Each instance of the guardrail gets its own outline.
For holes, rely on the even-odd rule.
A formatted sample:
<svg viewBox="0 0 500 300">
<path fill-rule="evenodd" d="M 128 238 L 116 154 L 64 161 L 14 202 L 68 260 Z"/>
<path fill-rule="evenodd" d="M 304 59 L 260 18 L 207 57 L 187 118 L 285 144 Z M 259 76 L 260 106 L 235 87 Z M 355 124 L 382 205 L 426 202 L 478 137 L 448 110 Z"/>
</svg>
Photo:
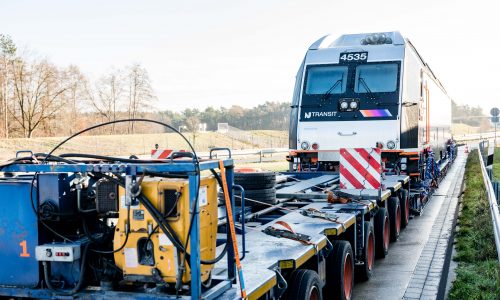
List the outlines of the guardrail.
<svg viewBox="0 0 500 300">
<path fill-rule="evenodd" d="M 231 150 L 231 157 L 236 161 L 240 163 L 256 163 L 269 162 L 282 161 L 285 155 L 289 153 L 289 148 L 266 148 L 262 149 L 251 149 Z M 230 154 L 221 152 L 222 153 L 214 153 L 213 156 L 215 158 L 228 158 Z M 198 157 L 208 159 L 210 156 L 210 152 L 197 152 Z M 141 159 L 149 159 L 152 157 L 149 155 L 137 155 Z M 127 159 L 128 157 L 122 157 Z"/>
<path fill-rule="evenodd" d="M 276 161 L 276 159 L 269 158 L 274 154 L 289 154 L 289 148 L 267 148 L 265 149 L 255 149 L 233 150 L 231 153 L 232 156 L 236 161 L 248 163 L 253 162 L 259 162 L 261 163 L 265 161 Z M 198 153 L 199 157 L 205 158 L 209 158 L 209 153 Z M 219 153 L 217 158 L 227 157 L 227 153 Z M 236 158 L 239 157 L 258 156 L 258 159 L 246 158 Z M 278 160 L 282 159 L 282 156 L 278 159 Z"/>
<path fill-rule="evenodd" d="M 493 140 L 495 136 L 495 132 L 484 132 L 480 133 L 468 134 L 461 135 L 456 133 L 453 137 L 456 142 L 460 143 L 466 142 L 484 141 L 485 139 L 489 139 Z M 500 131 L 497 135 L 497 141 L 499 137 L 500 139 Z"/>
<path fill-rule="evenodd" d="M 484 144 L 482 141 L 479 145 L 479 149 L 478 153 L 484 182 L 486 189 L 489 202 L 491 217 L 492 215 L 492 220 L 494 232 L 495 241 L 497 252 L 498 259 L 500 263 L 500 217 L 497 198 L 492 184 L 491 179 L 493 172 L 488 172 L 482 154 L 484 150 Z"/>
<path fill-rule="evenodd" d="M 289 148 L 266 148 L 262 149 L 251 149 L 231 150 L 231 156 L 235 161 L 247 163 L 258 162 L 270 162 L 284 159 L 283 156 L 273 158 L 272 155 L 276 154 L 280 154 L 284 155 L 289 153 Z M 225 152 L 217 153 L 217 152 L 212 154 L 212 157 L 221 159 L 222 158 L 228 158 L 229 154 Z M 210 152 L 197 152 L 198 157 L 208 159 L 210 156 Z M 145 155 L 144 156 L 140 156 L 140 158 L 146 159 L 149 157 Z"/>
</svg>

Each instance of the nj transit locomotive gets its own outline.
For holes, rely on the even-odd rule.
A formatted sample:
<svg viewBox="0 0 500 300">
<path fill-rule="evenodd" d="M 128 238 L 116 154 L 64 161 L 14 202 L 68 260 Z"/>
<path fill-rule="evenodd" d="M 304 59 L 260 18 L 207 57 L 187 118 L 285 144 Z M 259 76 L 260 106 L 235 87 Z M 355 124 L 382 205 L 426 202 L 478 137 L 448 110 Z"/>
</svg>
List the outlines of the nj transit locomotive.
<svg viewBox="0 0 500 300">
<path fill-rule="evenodd" d="M 326 36 L 313 43 L 309 48 L 297 74 L 293 98 L 289 135 L 290 157 L 290 169 L 311 171 L 316 170 L 328 171 L 335 170 L 338 160 L 338 149 L 343 148 L 382 148 L 382 154 L 387 166 L 397 167 L 400 172 L 418 177 L 422 176 L 422 159 L 416 158 L 432 148 L 437 160 L 447 157 L 446 144 L 451 139 L 451 100 L 443 86 L 409 40 L 404 38 L 399 32 L 386 32 L 382 33 L 354 34 L 343 35 L 336 39 Z"/>
</svg>

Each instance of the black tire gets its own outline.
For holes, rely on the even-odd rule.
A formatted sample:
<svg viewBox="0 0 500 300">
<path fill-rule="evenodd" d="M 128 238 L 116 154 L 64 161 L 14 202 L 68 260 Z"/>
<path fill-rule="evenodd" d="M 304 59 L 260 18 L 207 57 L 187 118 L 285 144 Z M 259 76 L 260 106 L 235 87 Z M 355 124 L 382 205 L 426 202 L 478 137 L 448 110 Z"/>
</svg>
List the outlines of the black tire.
<svg viewBox="0 0 500 300">
<path fill-rule="evenodd" d="M 319 276 L 315 271 L 306 269 L 298 269 L 293 272 L 287 282 L 287 290 L 284 298 L 288 300 L 293 300 L 316 299 L 320 300 L 323 299 L 322 294 L 322 284 L 321 280 Z M 317 296 L 315 298 L 311 296 Z"/>
<path fill-rule="evenodd" d="M 355 278 L 358 282 L 367 281 L 372 275 L 373 270 L 374 266 L 375 256 L 375 246 L 376 246 L 374 234 L 373 225 L 369 222 L 365 221 L 364 228 L 365 233 L 364 237 L 365 237 L 363 252 L 363 265 L 356 266 Z"/>
<path fill-rule="evenodd" d="M 374 221 L 374 227 L 376 250 L 376 258 L 385 258 L 389 251 L 390 235 L 390 222 L 388 214 L 385 208 L 381 207 L 375 216 Z"/>
<path fill-rule="evenodd" d="M 408 190 L 404 189 L 401 189 L 400 193 L 400 197 L 401 215 L 401 229 L 405 229 L 409 222 L 410 213 L 410 209 L 409 196 Z"/>
<path fill-rule="evenodd" d="M 234 172 L 234 184 L 240 185 L 246 190 L 258 190 L 265 189 L 274 188 L 276 183 L 276 174 L 273 172 L 253 172 L 249 173 L 239 172 Z"/>
<path fill-rule="evenodd" d="M 398 240 L 400 234 L 401 224 L 401 209 L 399 199 L 398 197 L 390 197 L 388 200 L 388 208 L 390 223 L 390 229 L 391 241 L 394 242 Z"/>
<path fill-rule="evenodd" d="M 257 190 L 245 190 L 245 206 L 264 206 L 267 204 L 273 204 L 271 205 L 277 204 L 276 191 L 274 187 L 269 189 Z M 235 206 L 241 206 L 241 201 L 239 192 L 234 195 L 234 202 Z M 222 192 L 218 193 L 219 202 L 226 203 Z M 264 203 L 258 203 L 262 201 Z M 250 201 L 255 200 L 257 201 Z"/>
<path fill-rule="evenodd" d="M 325 299 L 335 299 L 346 300 L 351 299 L 354 279 L 354 267 L 353 252 L 350 243 L 346 241 L 337 240 L 332 241 L 333 249 L 332 251 L 326 260 L 326 284 L 323 289 Z"/>
<path fill-rule="evenodd" d="M 270 189 L 252 190 L 245 190 L 245 198 L 246 198 L 262 202 L 269 204 L 273 204 L 273 205 L 277 203 L 276 194 L 276 189 L 274 188 L 268 188 Z M 246 199 L 245 201 L 245 205 L 256 206 L 263 205 L 259 203 L 250 201 Z"/>
</svg>

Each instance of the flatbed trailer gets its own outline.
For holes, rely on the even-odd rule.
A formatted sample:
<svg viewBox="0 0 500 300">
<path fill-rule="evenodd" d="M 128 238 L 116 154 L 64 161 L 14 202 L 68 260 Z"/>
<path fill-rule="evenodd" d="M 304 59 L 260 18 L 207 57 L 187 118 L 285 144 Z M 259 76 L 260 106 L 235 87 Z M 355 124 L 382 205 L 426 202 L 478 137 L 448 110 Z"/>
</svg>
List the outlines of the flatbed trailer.
<svg viewBox="0 0 500 300">
<path fill-rule="evenodd" d="M 245 274 L 245 285 L 249 299 L 258 299 L 262 297 L 271 299 L 281 297 L 285 292 L 286 288 L 284 283 L 294 270 L 305 268 L 315 271 L 326 284 L 327 278 L 332 276 L 334 266 L 327 264 L 328 255 L 337 255 L 333 251 L 332 241 L 348 241 L 352 247 L 355 267 L 363 267 L 367 262 L 364 253 L 366 246 L 364 242 L 365 224 L 374 225 L 374 217 L 381 206 L 385 207 L 388 199 L 392 196 L 397 197 L 401 189 L 409 187 L 409 177 L 402 175 L 387 176 L 383 181 L 385 189 L 378 191 L 342 190 L 338 188 L 339 175 L 334 173 L 282 173 L 281 174 L 294 179 L 285 183 L 278 184 L 276 196 L 283 201 L 272 211 L 274 220 L 270 221 L 266 213 L 258 215 L 250 220 L 261 224 L 245 230 L 246 253 L 242 263 Z M 305 245 L 295 240 L 271 236 L 261 232 L 266 228 L 279 222 L 285 222 L 297 233 L 311 236 L 311 245 Z M 343 204 L 327 202 L 328 195 L 322 191 L 312 192 L 319 187 L 323 190 L 329 190 L 338 192 L 346 197 L 350 197 L 351 202 Z M 301 213 L 310 209 L 330 214 L 336 217 L 335 221 L 306 216 Z M 238 298 L 239 292 L 235 283 L 235 288 L 224 293 L 221 299 L 233 299 Z M 225 266 L 219 263 L 214 270 L 220 270 L 220 274 L 225 274 Z M 368 278 L 373 270 L 373 261 L 369 271 Z"/>
<path fill-rule="evenodd" d="M 363 255 L 365 248 L 363 229 L 366 223 L 374 225 L 376 222 L 375 217 L 380 208 L 388 208 L 389 199 L 394 197 L 403 200 L 402 191 L 406 190 L 408 199 L 408 215 L 415 206 L 414 215 L 419 215 L 426 203 L 417 203 L 415 195 L 419 195 L 420 191 L 412 191 L 412 183 L 409 175 L 385 175 L 382 180 L 383 190 L 373 190 L 339 189 L 339 174 L 331 172 L 285 172 L 279 174 L 281 183 L 277 185 L 276 197 L 280 200 L 278 206 L 262 209 L 263 213 L 251 213 L 251 218 L 245 218 L 246 222 L 250 221 L 261 223 L 246 232 L 246 256 L 242 263 L 245 271 L 249 276 L 245 284 L 250 299 L 272 299 L 284 295 L 282 279 L 287 279 L 294 270 L 304 268 L 315 271 L 327 285 L 327 276 L 331 276 L 333 266 L 323 263 L 329 255 L 336 255 L 327 246 L 334 241 L 348 241 L 352 246 L 355 264 L 359 267 L 365 264 Z M 313 245 L 302 245 L 296 241 L 266 236 L 260 231 L 282 220 L 289 224 L 295 232 L 312 236 Z M 312 208 L 338 216 L 337 222 L 303 216 L 300 212 Z M 351 202 L 344 204 L 327 202 L 328 196 L 327 191 L 332 191 L 349 198 Z M 441 172 L 437 182 L 444 178 L 451 162 L 443 159 L 438 165 Z M 222 299 L 233 299 L 238 297 L 238 289 L 232 289 L 224 294 Z M 276 250 L 276 245 L 285 246 Z M 360 280 L 367 279 L 365 274 Z M 296 211 L 289 211 L 292 206 Z M 296 251 L 297 247 L 303 251 Z M 336 294 L 336 298 L 343 296 Z M 432 188 L 428 194 L 432 194 Z M 326 239 L 327 245 L 323 244 Z"/>
<path fill-rule="evenodd" d="M 411 180 L 408 175 L 383 175 L 382 188 L 377 190 L 341 189 L 339 185 L 340 174 L 331 172 L 286 172 L 279 174 L 276 186 L 277 204 L 271 204 L 256 210 L 245 209 L 245 201 L 248 205 L 252 199 L 242 200 L 240 209 L 233 212 L 237 222 L 232 226 L 224 212 L 223 206 L 219 207 L 217 252 L 222 253 L 225 243 L 230 246 L 231 238 L 228 228 L 234 226 L 237 230 L 237 241 L 244 278 L 244 285 L 248 299 L 305 299 L 310 296 L 321 296 L 347 299 L 351 298 L 354 281 L 368 280 L 373 272 L 375 257 L 385 257 L 388 250 L 390 233 L 392 241 L 396 241 L 398 233 L 393 239 L 395 224 L 404 221 L 400 215 L 395 219 L 388 212 L 391 201 L 400 201 L 412 194 Z M 3 244 L 19 245 L 18 238 L 27 234 L 32 237 L 25 251 L 34 254 L 36 245 L 43 244 L 43 229 L 36 219 L 30 206 L 29 188 L 40 174 L 87 173 L 114 173 L 135 178 L 147 172 L 170 174 L 169 176 L 184 176 L 189 184 L 189 204 L 195 201 L 195 187 L 201 171 L 219 169 L 219 160 L 200 161 L 198 169 L 192 160 L 178 161 L 170 160 L 152 163 L 93 163 L 63 164 L 11 163 L 1 166 L 4 177 L 0 180 L 1 202 L 6 209 L 0 218 L 13 224 L 26 221 L 36 223 L 27 230 L 8 226 L 1 237 Z M 8 297 L 98 299 L 108 299 L 122 297 L 133 299 L 181 298 L 192 299 L 241 299 L 241 288 L 234 256 L 235 251 L 229 246 L 224 258 L 215 263 L 209 280 L 204 282 L 198 277 L 201 267 L 192 267 L 192 277 L 182 293 L 178 295 L 159 289 L 129 291 L 96 285 L 90 285 L 70 294 L 49 289 L 44 281 L 40 264 L 33 257 L 13 256 L 11 250 L 3 254 L 1 259 L 5 262 L 14 258 L 21 262 L 18 270 L 12 270 L 10 274 L 0 276 L 0 295 Z M 232 204 L 239 194 L 245 198 L 244 189 L 234 184 L 233 162 L 230 158 L 222 161 Z M 190 231 L 193 245 L 200 244 L 200 217 L 195 214 L 193 226 Z M 190 266 L 201 266 L 200 247 L 191 246 Z M 14 195 L 15 201 L 5 195 L 12 184 L 24 187 Z M 25 276 L 24 272 L 33 272 L 26 277 L 30 284 L 17 284 L 9 278 Z M 344 199 L 347 203 L 330 203 L 332 193 Z M 439 167 L 444 174 L 449 165 Z M 377 217 L 383 213 L 386 218 Z"/>
</svg>

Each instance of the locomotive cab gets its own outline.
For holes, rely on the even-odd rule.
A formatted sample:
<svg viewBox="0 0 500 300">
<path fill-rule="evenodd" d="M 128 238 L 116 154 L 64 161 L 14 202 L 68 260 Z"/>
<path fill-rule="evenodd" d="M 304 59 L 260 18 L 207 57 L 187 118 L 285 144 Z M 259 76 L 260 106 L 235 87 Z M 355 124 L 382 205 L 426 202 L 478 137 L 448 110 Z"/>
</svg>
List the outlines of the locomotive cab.
<svg viewBox="0 0 500 300">
<path fill-rule="evenodd" d="M 418 156 L 424 148 L 431 147 L 437 153 L 444 153 L 445 143 L 450 137 L 451 109 L 451 102 L 440 83 L 409 41 L 403 38 L 399 32 L 356 34 L 344 35 L 333 41 L 328 35 L 311 45 L 297 74 L 292 106 L 290 129 L 290 154 L 288 158 L 291 170 L 324 171 L 336 171 L 338 164 L 338 150 L 342 148 L 381 148 L 387 168 L 401 169 L 401 158 L 406 152 Z"/>
</svg>

